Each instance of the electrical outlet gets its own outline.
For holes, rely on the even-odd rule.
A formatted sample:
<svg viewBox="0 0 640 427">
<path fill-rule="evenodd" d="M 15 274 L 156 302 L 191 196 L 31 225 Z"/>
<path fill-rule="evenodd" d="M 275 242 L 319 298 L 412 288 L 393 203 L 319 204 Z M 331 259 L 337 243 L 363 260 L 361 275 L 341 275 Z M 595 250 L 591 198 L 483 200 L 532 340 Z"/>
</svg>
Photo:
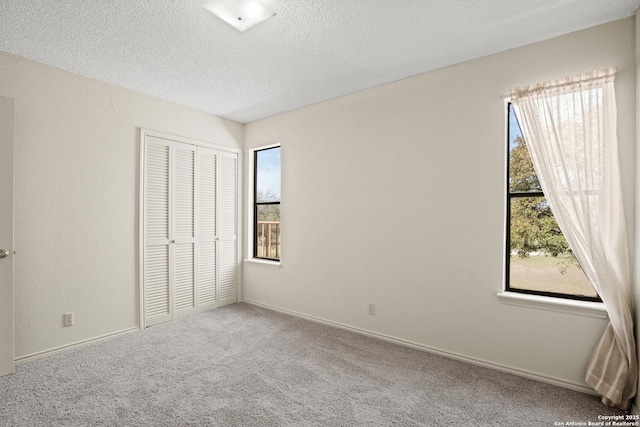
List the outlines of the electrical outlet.
<svg viewBox="0 0 640 427">
<path fill-rule="evenodd" d="M 375 303 L 368 303 L 368 314 L 371 315 L 375 315 Z"/>
<path fill-rule="evenodd" d="M 63 314 L 63 323 L 64 327 L 73 326 L 74 324 L 74 313 L 72 312 L 68 313 Z"/>
</svg>

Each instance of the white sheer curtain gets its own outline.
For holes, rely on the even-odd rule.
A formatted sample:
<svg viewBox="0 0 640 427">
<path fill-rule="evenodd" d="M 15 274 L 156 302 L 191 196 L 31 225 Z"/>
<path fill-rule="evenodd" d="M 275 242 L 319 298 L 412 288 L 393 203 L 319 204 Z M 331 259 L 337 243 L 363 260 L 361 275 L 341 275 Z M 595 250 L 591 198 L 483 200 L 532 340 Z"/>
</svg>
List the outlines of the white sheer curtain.
<svg viewBox="0 0 640 427">
<path fill-rule="evenodd" d="M 614 88 L 615 69 L 608 69 L 587 74 L 515 89 L 511 93 L 512 102 L 543 191 L 561 229 L 587 277 L 604 303 L 610 321 L 598 345 L 594 351 L 587 371 L 586 380 L 601 396 L 605 404 L 623 409 L 628 409 L 637 387 L 637 364 L 631 303 L 630 274 L 627 236 L 618 159 L 616 125 L 617 121 Z"/>
</svg>

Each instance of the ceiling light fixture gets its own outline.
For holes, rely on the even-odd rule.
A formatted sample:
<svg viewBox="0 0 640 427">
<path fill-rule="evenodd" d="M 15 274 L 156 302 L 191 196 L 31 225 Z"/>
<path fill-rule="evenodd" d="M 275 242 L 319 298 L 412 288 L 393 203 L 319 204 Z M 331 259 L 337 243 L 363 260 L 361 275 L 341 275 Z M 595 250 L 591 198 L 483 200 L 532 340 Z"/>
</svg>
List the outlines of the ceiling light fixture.
<svg viewBox="0 0 640 427">
<path fill-rule="evenodd" d="M 202 5 L 202 6 L 241 32 L 275 15 L 274 12 L 256 0 L 212 0 Z"/>
</svg>

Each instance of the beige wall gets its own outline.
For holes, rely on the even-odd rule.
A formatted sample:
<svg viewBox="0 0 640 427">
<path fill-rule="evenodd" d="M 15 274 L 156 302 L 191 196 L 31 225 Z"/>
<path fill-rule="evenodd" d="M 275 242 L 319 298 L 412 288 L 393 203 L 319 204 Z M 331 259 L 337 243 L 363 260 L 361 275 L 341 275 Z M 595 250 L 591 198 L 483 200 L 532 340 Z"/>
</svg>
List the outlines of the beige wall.
<svg viewBox="0 0 640 427">
<path fill-rule="evenodd" d="M 242 148 L 243 126 L 220 118 L 102 83 L 4 53 L 0 53 L 0 96 L 15 98 L 15 249 L 15 350 L 18 358 L 137 326 L 139 305 L 137 241 L 139 162 L 139 127 L 147 128 L 237 148 Z M 63 312 L 75 312 L 75 327 L 62 328 Z"/>
<path fill-rule="evenodd" d="M 437 71 L 248 124 L 245 130 L 246 148 L 282 142 L 282 227 L 283 256 L 280 270 L 244 263 L 244 299 L 404 340 L 577 388 L 587 387 L 583 380 L 588 357 L 606 325 L 605 319 L 504 305 L 495 296 L 503 287 L 505 186 L 505 97 L 513 87 L 612 66 L 618 67 L 616 86 L 624 193 L 630 233 L 634 232 L 635 174 L 635 84 L 634 20 L 630 18 Z M 376 303 L 376 316 L 366 315 L 368 302 Z"/>
</svg>

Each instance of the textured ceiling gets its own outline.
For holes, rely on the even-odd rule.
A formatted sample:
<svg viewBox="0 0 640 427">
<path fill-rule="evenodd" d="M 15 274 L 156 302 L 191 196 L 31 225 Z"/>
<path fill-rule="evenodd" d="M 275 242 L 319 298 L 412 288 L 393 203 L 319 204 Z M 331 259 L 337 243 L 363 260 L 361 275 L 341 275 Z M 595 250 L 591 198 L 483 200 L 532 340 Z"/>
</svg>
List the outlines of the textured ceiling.
<svg viewBox="0 0 640 427">
<path fill-rule="evenodd" d="M 0 50 L 244 123 L 316 103 L 371 87 L 632 15 L 640 6 L 639 0 L 260 0 L 276 12 L 275 17 L 241 33 L 200 6 L 207 0 L 0 0 Z"/>
</svg>

